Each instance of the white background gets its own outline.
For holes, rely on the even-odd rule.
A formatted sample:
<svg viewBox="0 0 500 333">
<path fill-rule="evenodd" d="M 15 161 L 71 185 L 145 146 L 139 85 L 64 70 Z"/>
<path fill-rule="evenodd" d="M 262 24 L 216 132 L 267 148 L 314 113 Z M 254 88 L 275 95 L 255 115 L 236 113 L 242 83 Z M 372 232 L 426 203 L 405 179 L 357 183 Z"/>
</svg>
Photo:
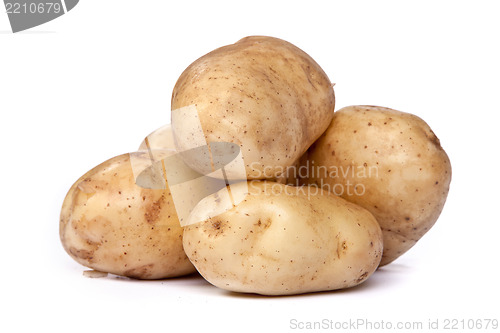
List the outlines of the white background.
<svg viewBox="0 0 500 333">
<path fill-rule="evenodd" d="M 1 303 L 8 308 L 1 313 L 0 328 L 5 332 L 49 329 L 53 332 L 122 331 L 162 332 L 203 330 L 284 332 L 290 330 L 290 320 L 317 321 L 325 319 L 342 322 L 360 318 L 378 322 L 422 321 L 425 328 L 429 319 L 466 319 L 498 318 L 498 267 L 500 220 L 498 216 L 499 118 L 500 71 L 499 58 L 500 7 L 498 1 L 343 1 L 246 1 L 178 1 L 167 5 L 167 1 L 83 0 L 65 16 L 22 33 L 11 34 L 6 13 L 0 12 L 0 128 L 2 185 L 0 193 L 1 249 Z M 267 297 L 238 295 L 219 290 L 195 275 L 186 278 L 147 282 L 119 278 L 89 279 L 82 276 L 83 269 L 64 252 L 58 237 L 59 212 L 64 196 L 73 182 L 92 167 L 116 155 L 135 150 L 145 135 L 169 121 L 171 91 L 180 73 L 194 60 L 215 48 L 254 34 L 275 36 L 290 41 L 310 54 L 336 84 L 336 109 L 353 104 L 383 105 L 419 115 L 430 124 L 448 153 L 454 170 L 449 199 L 435 227 L 409 252 L 389 266 L 377 271 L 365 284 L 349 290 L 288 297 Z"/>
</svg>

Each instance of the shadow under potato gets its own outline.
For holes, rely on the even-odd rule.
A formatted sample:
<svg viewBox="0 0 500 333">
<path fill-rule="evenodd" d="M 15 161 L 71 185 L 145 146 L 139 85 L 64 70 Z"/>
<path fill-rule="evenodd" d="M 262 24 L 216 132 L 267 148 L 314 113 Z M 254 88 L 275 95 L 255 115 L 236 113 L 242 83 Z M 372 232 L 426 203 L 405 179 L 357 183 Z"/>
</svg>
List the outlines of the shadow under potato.
<svg viewBox="0 0 500 333">
<path fill-rule="evenodd" d="M 349 294 L 379 289 L 384 286 L 393 285 L 400 281 L 399 277 L 402 273 L 407 271 L 410 267 L 400 264 L 392 264 L 389 266 L 381 267 L 376 270 L 367 280 L 360 284 L 352 287 L 328 291 L 323 291 L 286 295 L 264 295 L 253 293 L 242 293 L 230 291 L 223 291 L 228 296 L 238 298 L 285 298 L 319 296 L 333 296 L 340 294 Z"/>
</svg>

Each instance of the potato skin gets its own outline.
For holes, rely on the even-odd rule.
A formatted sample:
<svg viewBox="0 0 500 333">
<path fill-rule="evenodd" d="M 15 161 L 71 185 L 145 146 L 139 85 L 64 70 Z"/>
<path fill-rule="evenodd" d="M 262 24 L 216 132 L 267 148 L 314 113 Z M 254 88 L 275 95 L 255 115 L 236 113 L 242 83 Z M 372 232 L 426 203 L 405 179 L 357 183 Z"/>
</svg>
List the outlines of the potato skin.
<svg viewBox="0 0 500 333">
<path fill-rule="evenodd" d="M 138 149 L 140 151 L 149 150 L 147 149 L 158 150 L 170 150 L 175 151 L 175 147 L 171 124 L 167 124 L 157 129 L 148 135 L 141 143 Z"/>
<path fill-rule="evenodd" d="M 168 189 L 147 189 L 136 186 L 129 155 L 147 164 L 149 158 L 147 153 L 131 153 L 115 157 L 97 166 L 78 179 L 70 189 L 63 203 L 60 219 L 60 239 L 65 250 L 72 258 L 81 264 L 96 270 L 139 279 L 158 279 L 188 274 L 196 271 L 182 249 L 182 231 Z"/>
<path fill-rule="evenodd" d="M 318 188 L 313 188 L 308 197 L 307 186 L 302 194 L 300 188 L 267 181 L 252 181 L 248 183 L 249 193 L 243 202 L 226 212 L 202 222 L 185 226 L 183 243 L 187 255 L 205 279 L 217 287 L 231 291 L 269 295 L 283 295 L 322 291 L 351 287 L 363 282 L 374 272 L 380 261 L 383 247 L 381 230 L 374 217 L 366 210 Z M 211 210 L 210 205 L 206 206 L 202 204 L 194 209 Z M 244 185 L 240 183 L 232 186 Z"/>
<path fill-rule="evenodd" d="M 314 141 L 325 131 L 333 116 L 335 100 L 333 87 L 328 77 L 316 62 L 307 54 L 292 44 L 280 39 L 263 36 L 251 36 L 242 39 L 236 43 L 219 48 L 205 55 L 194 62 L 181 74 L 173 90 L 171 106 L 174 114 L 176 109 L 192 105 L 196 106 L 207 142 L 229 142 L 237 144 L 241 147 L 247 175 L 247 179 L 268 179 L 277 178 L 286 167 L 293 165 Z M 174 117 L 172 117 L 172 124 L 179 151 L 185 150 L 188 144 L 182 141 L 192 135 L 185 127 L 177 129 Z M 195 167 L 204 164 L 193 161 L 189 165 Z"/>
<path fill-rule="evenodd" d="M 439 140 L 427 124 L 420 118 L 414 115 L 383 107 L 373 106 L 348 106 L 337 111 L 328 129 L 308 151 L 309 177 L 305 181 L 309 184 L 315 184 L 331 190 L 342 197 L 369 210 L 375 217 L 381 226 L 384 237 L 384 252 L 380 266 L 390 263 L 408 250 L 432 227 L 438 218 L 446 201 L 451 179 L 451 168 L 450 161 Z M 339 171 L 327 173 L 319 169 L 327 167 L 329 171 Z M 358 186 L 356 194 L 353 186 Z"/>
</svg>

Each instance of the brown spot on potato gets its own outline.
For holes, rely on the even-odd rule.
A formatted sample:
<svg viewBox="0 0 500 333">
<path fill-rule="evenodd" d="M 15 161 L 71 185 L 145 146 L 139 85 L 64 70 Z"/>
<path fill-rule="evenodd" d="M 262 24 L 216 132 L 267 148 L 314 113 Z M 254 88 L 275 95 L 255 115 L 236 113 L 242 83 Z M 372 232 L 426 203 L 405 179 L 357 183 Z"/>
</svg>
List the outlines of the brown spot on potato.
<svg viewBox="0 0 500 333">
<path fill-rule="evenodd" d="M 152 203 L 150 206 L 146 206 L 146 210 L 144 214 L 145 219 L 148 223 L 153 224 L 157 221 L 160 215 L 162 207 L 165 201 L 165 197 L 163 194 L 159 199 Z"/>
<path fill-rule="evenodd" d="M 440 141 L 433 131 L 430 128 L 428 133 L 426 130 L 425 134 L 426 136 L 431 142 L 438 150 L 441 150 L 442 148 L 440 144 Z"/>
<path fill-rule="evenodd" d="M 342 258 L 341 257 L 341 254 L 345 254 L 348 248 L 347 243 L 346 241 L 340 242 L 339 240 L 336 252 L 337 254 L 338 259 Z"/>
<path fill-rule="evenodd" d="M 70 254 L 78 258 L 90 261 L 92 260 L 94 255 L 94 251 L 91 251 L 83 249 L 77 249 L 73 247 L 72 246 L 69 250 Z"/>
<path fill-rule="evenodd" d="M 152 275 L 152 269 L 154 266 L 154 264 L 147 264 L 149 265 L 144 265 L 127 270 L 123 273 L 123 275 L 131 278 L 140 279 L 146 279 L 151 277 Z"/>
<path fill-rule="evenodd" d="M 362 275 L 360 275 L 356 281 L 356 283 L 360 283 L 365 280 L 368 276 L 369 273 L 365 271 Z"/>
</svg>

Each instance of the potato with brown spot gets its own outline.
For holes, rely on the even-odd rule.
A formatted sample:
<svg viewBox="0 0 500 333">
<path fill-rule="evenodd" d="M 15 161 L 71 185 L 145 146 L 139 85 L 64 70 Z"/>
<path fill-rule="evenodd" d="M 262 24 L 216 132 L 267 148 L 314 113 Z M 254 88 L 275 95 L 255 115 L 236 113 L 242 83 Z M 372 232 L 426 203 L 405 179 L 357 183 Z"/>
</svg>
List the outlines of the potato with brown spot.
<svg viewBox="0 0 500 333">
<path fill-rule="evenodd" d="M 442 210 L 448 194 L 452 172 L 449 158 L 441 146 L 439 140 L 429 126 L 420 118 L 414 115 L 383 107 L 371 106 L 350 106 L 337 111 L 328 129 L 308 151 L 309 178 L 305 179 L 305 183 L 318 185 L 370 211 L 380 224 L 384 237 L 384 252 L 381 265 L 390 263 L 408 250 L 434 225 Z"/>
<path fill-rule="evenodd" d="M 81 264 L 99 271 L 141 279 L 158 279 L 188 274 L 196 271 L 182 249 L 182 232 L 168 187 L 164 189 L 150 189 L 137 186 L 131 163 L 131 156 L 136 166 L 150 164 L 148 153 L 131 153 L 115 157 L 97 166 L 78 179 L 70 189 L 63 203 L 60 219 L 60 236 L 63 246 L 70 256 Z"/>
<path fill-rule="evenodd" d="M 203 277 L 215 286 L 231 291 L 269 295 L 286 295 L 338 289 L 352 287 L 366 280 L 376 269 L 380 261 L 383 247 L 381 230 L 374 217 L 366 210 L 318 188 L 300 188 L 267 181 L 250 181 L 248 185 L 248 193 L 243 202 L 228 211 L 200 222 L 191 224 L 185 227 L 183 240 L 186 253 Z M 211 216 L 215 210 L 213 197 L 208 197 L 194 209 L 193 216 Z M 231 186 L 232 190 L 238 191 L 238 187 L 247 185 L 240 183 Z"/>
<path fill-rule="evenodd" d="M 192 119 L 187 119 L 185 124 L 175 116 L 179 109 L 194 106 L 202 126 L 206 142 L 228 142 L 236 144 L 241 148 L 247 174 L 236 179 L 272 179 L 279 178 L 286 168 L 295 164 L 312 143 L 325 131 L 333 116 L 335 99 L 332 83 L 318 64 L 307 54 L 297 47 L 281 39 L 263 36 L 250 36 L 242 39 L 236 43 L 219 48 L 203 56 L 191 64 L 180 76 L 174 88 L 172 96 L 172 124 L 177 150 L 184 151 L 191 147 L 193 134 Z M 202 156 L 194 154 L 187 163 L 202 174 L 207 174 L 213 170 L 205 170 L 206 164 Z"/>
</svg>

